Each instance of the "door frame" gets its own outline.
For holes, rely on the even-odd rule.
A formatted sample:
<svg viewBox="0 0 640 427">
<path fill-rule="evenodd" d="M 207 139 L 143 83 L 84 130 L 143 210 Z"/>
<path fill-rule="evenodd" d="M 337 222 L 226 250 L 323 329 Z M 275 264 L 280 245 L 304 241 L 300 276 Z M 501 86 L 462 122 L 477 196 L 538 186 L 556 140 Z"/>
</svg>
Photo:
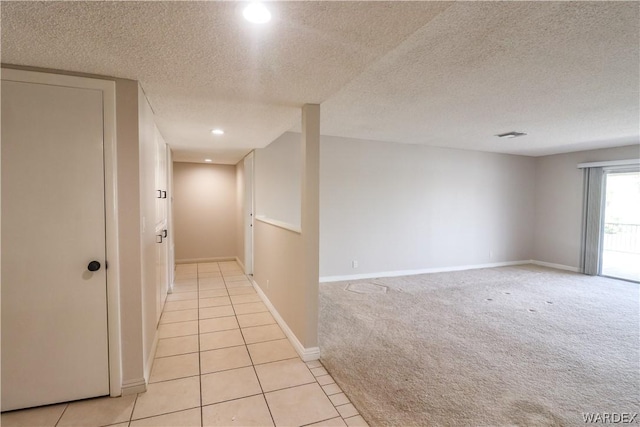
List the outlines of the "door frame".
<svg viewBox="0 0 640 427">
<path fill-rule="evenodd" d="M 244 233 L 244 250 L 245 248 L 244 260 L 245 274 L 252 275 L 254 270 L 253 248 L 254 240 L 253 230 L 255 201 L 254 192 L 254 151 L 252 151 L 243 159 L 244 169 L 244 187 L 243 192 L 244 200 L 243 213 L 244 219 L 243 223 Z"/>
<path fill-rule="evenodd" d="M 167 166 L 166 170 L 167 176 L 167 191 L 168 195 L 167 202 L 167 218 L 169 230 L 168 237 L 168 250 L 169 254 L 168 265 L 168 282 L 168 293 L 173 293 L 175 277 L 175 253 L 173 212 L 173 157 L 170 146 L 167 143 L 166 147 L 167 155 Z"/>
<path fill-rule="evenodd" d="M 602 259 L 602 241 L 604 225 L 605 187 L 606 174 L 611 171 L 622 170 L 630 168 L 640 168 L 640 157 L 631 159 L 615 160 L 579 163 L 576 168 L 584 170 L 582 235 L 580 253 L 580 272 L 589 275 L 601 275 Z"/>
<path fill-rule="evenodd" d="M 121 395 L 122 384 L 121 365 L 121 341 L 119 281 L 119 251 L 117 197 L 116 126 L 116 94 L 115 81 L 48 73 L 6 68 L 1 68 L 1 80 L 77 88 L 98 90 L 102 92 L 103 108 L 103 145 L 105 212 L 105 236 L 107 268 L 107 309 L 109 382 L 110 396 L 115 397 Z"/>
<path fill-rule="evenodd" d="M 597 276 L 607 277 L 627 281 L 634 283 L 639 283 L 636 281 L 613 276 L 603 275 L 602 271 L 604 255 L 604 234 L 605 234 L 607 190 L 608 180 L 609 175 L 617 173 L 638 172 L 640 171 L 640 164 L 636 164 L 634 165 L 618 165 L 606 167 L 603 167 L 603 173 L 601 185 L 601 191 L 602 195 L 601 200 L 601 214 L 599 232 L 600 233 L 599 238 L 600 244 L 598 250 L 598 263 Z"/>
</svg>

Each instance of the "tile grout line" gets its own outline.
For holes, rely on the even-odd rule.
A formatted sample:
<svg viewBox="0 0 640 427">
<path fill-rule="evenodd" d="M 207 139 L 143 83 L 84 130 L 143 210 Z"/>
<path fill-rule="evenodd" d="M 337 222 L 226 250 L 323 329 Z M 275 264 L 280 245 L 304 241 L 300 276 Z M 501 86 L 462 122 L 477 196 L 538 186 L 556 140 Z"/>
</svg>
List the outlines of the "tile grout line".
<svg viewBox="0 0 640 427">
<path fill-rule="evenodd" d="M 245 344 L 245 348 L 249 357 L 254 374 L 255 375 L 262 393 L 262 397 L 269 412 L 270 417 L 274 426 L 276 426 L 276 423 L 269 405 L 262 385 L 259 377 L 256 370 L 254 362 L 245 339 L 244 334 L 238 320 L 236 314 L 236 320 L 238 324 L 241 335 Z M 234 313 L 235 313 L 235 307 L 232 305 Z M 225 284 L 226 287 L 226 281 Z"/>
<path fill-rule="evenodd" d="M 200 284 L 200 277 L 198 277 L 198 316 L 198 348 L 199 370 L 200 397 L 200 421 L 201 425 L 204 425 L 204 406 L 205 406 L 202 393 L 202 378 L 203 374 L 202 370 L 201 355 L 202 352 L 200 340 L 201 334 L 200 328 L 200 324 L 201 320 L 208 320 L 206 319 L 200 319 L 200 291 L 201 293 Z M 225 285 L 224 289 L 230 302 L 229 295 Z M 220 268 L 219 263 L 215 263 L 218 268 Z M 232 317 L 230 316 L 220 316 L 223 317 Z M 201 307 L 204 308 L 212 308 L 210 307 Z M 199 270 L 199 263 L 197 267 Z M 221 332 L 219 331 L 213 331 L 216 332 Z"/>
<path fill-rule="evenodd" d="M 195 375 L 190 375 L 173 378 L 166 379 L 152 382 L 149 382 L 149 384 L 160 384 L 172 381 L 190 378 L 198 377 L 201 375 L 199 374 L 193 374 Z M 190 353 L 193 354 L 195 353 Z"/>
<path fill-rule="evenodd" d="M 215 401 L 217 402 L 207 404 L 202 406 L 204 409 L 205 405 L 207 407 L 235 401 L 237 401 L 251 397 L 260 396 L 264 394 L 260 392 L 256 393 L 245 396 L 240 397 L 236 397 L 220 401 Z"/>
<path fill-rule="evenodd" d="M 308 382 L 284 387 L 271 390 L 270 390 L 264 393 L 269 393 L 276 392 L 291 389 L 296 388 L 307 385 L 314 384 L 314 381 L 310 382 Z M 336 417 L 331 417 L 334 418 Z"/>
<path fill-rule="evenodd" d="M 184 311 L 193 310 L 196 308 L 191 308 L 175 310 L 168 310 L 168 311 L 163 308 L 163 314 L 169 312 L 175 312 Z M 188 300 L 181 300 L 184 301 L 190 301 Z M 165 301 L 168 302 L 172 302 L 170 301 Z M 173 301 L 176 302 L 180 302 L 178 301 Z"/>
<path fill-rule="evenodd" d="M 193 322 L 197 320 L 185 320 L 181 321 L 177 321 L 173 322 L 161 323 L 158 325 L 159 327 L 165 325 L 172 325 L 180 323 L 182 323 Z M 167 337 L 165 338 L 160 338 L 158 339 L 174 338 L 172 337 Z M 192 310 L 194 309 L 189 309 Z"/>
<path fill-rule="evenodd" d="M 231 304 L 238 305 L 255 304 L 265 304 L 261 301 L 251 301 L 253 302 L 237 303 L 233 303 Z M 268 310 L 269 309 L 265 310 L 268 311 Z"/>
<path fill-rule="evenodd" d="M 140 393 L 137 393 L 135 397 L 133 407 L 128 421 L 128 425 L 129 427 L 133 420 L 133 416 L 137 402 L 138 397 Z"/>
<path fill-rule="evenodd" d="M 286 339 L 286 335 L 285 337 L 281 338 L 268 339 L 268 340 L 252 342 L 253 343 L 247 343 L 247 345 L 259 344 L 264 343 L 278 341 L 285 339 Z M 270 325 L 266 325 L 264 326 L 268 326 Z M 268 363 L 270 362 L 265 362 Z"/>
<path fill-rule="evenodd" d="M 301 360 L 299 356 L 297 355 L 293 357 L 284 358 L 286 359 L 281 359 L 273 361 L 266 362 L 254 364 L 254 366 L 259 366 L 268 364 L 273 363 L 279 362 L 292 360 L 299 359 Z"/>
<path fill-rule="evenodd" d="M 162 340 L 178 338 L 193 336 L 194 336 L 198 335 L 193 333 L 191 334 L 179 335 L 166 337 L 162 338 L 159 338 L 158 341 Z M 155 360 L 155 357 L 154 358 Z"/>
<path fill-rule="evenodd" d="M 335 384 L 340 390 L 340 392 L 329 395 L 324 388 L 325 386 L 320 385 L 325 394 L 329 399 L 335 408 L 338 412 L 341 419 L 346 423 L 346 419 L 355 417 L 359 416 L 363 418 L 361 413 L 359 409 L 354 405 L 350 398 L 335 381 L 335 380 L 324 364 L 318 358 L 318 364 L 319 362 L 321 367 L 328 373 L 320 376 L 330 376 L 334 382 L 331 384 Z M 338 411 L 338 406 L 343 406 L 348 404 L 351 404 L 357 412 L 356 414 L 349 417 L 343 417 L 339 410 Z M 335 405 L 329 396 L 335 395 L 340 393 L 344 394 L 349 403 L 340 405 Z M 315 377 L 317 382 L 317 377 Z"/>
<path fill-rule="evenodd" d="M 202 375 L 191 375 L 183 377 L 174 378 L 155 382 L 150 384 L 159 384 L 182 379 L 192 378 L 204 375 L 216 374 L 241 369 L 258 366 L 261 364 L 257 365 L 252 365 L 242 366 L 234 368 L 230 368 L 217 371 L 203 373 Z M 288 386 L 271 390 L 264 392 L 262 392 L 263 394 L 278 391 L 295 388 L 303 385 L 307 385 L 317 383 L 316 380 L 300 384 Z M 295 359 L 285 359 L 272 362 L 267 363 L 274 363 L 286 361 Z M 225 401 L 241 399 L 242 398 L 235 398 L 215 403 L 227 402 Z M 212 404 L 208 404 L 206 405 L 200 405 L 203 406 L 208 406 Z M 173 412 L 179 412 L 178 410 Z M 332 405 L 335 407 L 337 405 Z M 342 404 L 341 406 L 346 404 Z"/>
<path fill-rule="evenodd" d="M 214 319 L 224 317 L 234 317 L 237 323 L 237 317 L 235 314 L 235 310 L 232 303 L 225 305 L 216 306 L 208 307 L 201 307 L 200 304 L 201 297 L 200 296 L 201 289 L 199 284 L 198 287 L 198 347 L 199 359 L 202 352 L 200 344 L 200 337 L 201 333 L 200 331 L 199 324 L 201 320 L 208 320 L 206 319 L 200 319 L 200 308 L 209 308 L 224 307 L 231 306 L 234 312 L 234 316 L 221 316 L 210 318 L 208 319 Z M 204 424 L 203 413 L 204 403 L 202 399 L 202 382 L 200 381 L 201 394 L 200 408 L 201 410 L 201 422 L 203 426 Z M 227 287 L 223 277 L 221 277 L 225 283 L 224 288 L 220 288 L 208 289 L 206 290 L 220 290 L 224 289 L 227 297 L 231 301 L 229 292 Z M 200 373 L 200 380 L 203 374 L 202 371 L 201 365 L 199 365 Z M 208 332 L 208 333 L 223 332 L 227 330 L 223 330 L 219 331 Z M 221 371 L 216 371 L 211 373 L 227 371 L 226 369 Z M 230 346 L 228 347 L 223 347 L 225 348 L 238 347 L 236 346 Z M 199 273 L 198 275 L 198 281 L 200 280 Z M 217 402 L 214 404 L 223 403 L 221 402 Z M 210 298 L 219 298 L 214 296 Z M 236 400 L 235 398 L 230 400 Z M 229 330 L 236 329 L 234 328 Z M 243 340 L 244 342 L 244 335 Z M 246 348 L 246 342 L 245 345 Z"/>
<path fill-rule="evenodd" d="M 338 407 L 343 405 L 335 405 L 332 400 L 330 396 L 342 393 L 346 396 L 350 404 L 352 404 L 351 400 L 337 384 L 332 376 L 328 373 L 320 376 L 328 376 L 335 382 L 328 384 L 324 385 L 320 384 L 318 380 L 319 376 L 315 377 L 316 381 L 331 403 L 338 413 L 339 417 L 346 423 L 346 419 L 342 415 L 338 409 Z M 335 393 L 331 395 L 327 394 L 329 393 L 323 388 L 332 384 L 336 385 L 341 391 L 339 393 Z M 318 362 L 322 365 L 323 369 L 324 367 L 321 362 Z M 359 416 L 359 410 L 357 414 Z M 326 372 L 326 367 L 325 370 Z M 354 407 L 355 409 L 355 404 Z"/>
<path fill-rule="evenodd" d="M 244 346 L 249 356 L 250 362 L 259 384 L 261 391 L 262 392 L 254 395 L 231 399 L 220 402 L 216 402 L 208 405 L 205 405 L 203 401 L 202 390 L 202 378 L 203 374 L 201 362 L 202 362 L 201 356 L 202 350 L 200 338 L 203 333 L 200 328 L 200 322 L 207 319 L 200 319 L 200 314 L 201 308 L 207 308 L 205 307 L 200 307 L 200 293 L 201 292 L 199 282 L 200 278 L 198 278 L 198 286 L 197 290 L 198 294 L 197 316 L 198 326 L 198 346 L 197 344 L 198 351 L 200 388 L 200 420 L 203 426 L 204 424 L 204 417 L 203 410 L 204 406 L 208 406 L 230 401 L 243 399 L 248 397 L 262 395 L 271 417 L 272 422 L 275 423 L 271 409 L 266 400 L 266 394 L 257 373 L 256 366 L 272 363 L 281 362 L 287 360 L 299 359 L 298 356 L 286 359 L 272 361 L 263 363 L 256 365 L 253 360 L 249 351 L 247 342 L 244 334 L 243 329 L 240 325 L 235 305 L 249 304 L 253 302 L 235 304 L 232 302 L 226 306 L 219 306 L 222 307 L 226 307 L 230 306 L 234 314 L 230 316 L 222 316 L 211 318 L 209 319 L 217 319 L 227 317 L 234 317 L 238 328 L 227 329 L 232 330 L 238 329 L 242 337 L 243 343 L 242 345 L 217 348 L 212 350 L 219 350 L 225 348 L 239 347 Z M 271 390 L 269 392 L 290 389 L 304 385 L 316 383 L 322 388 L 323 386 L 318 383 L 318 377 L 312 374 L 314 378 L 312 382 L 304 384 L 299 384 L 275 390 Z M 267 343 L 284 339 L 287 337 L 263 341 L 259 341 L 251 344 L 256 344 Z M 225 290 L 227 298 L 231 299 L 230 289 L 237 289 L 235 288 L 229 288 L 225 282 Z M 265 324 L 263 325 L 252 325 L 246 327 L 248 328 L 254 328 L 267 326 L 275 324 Z M 344 421 L 345 419 L 339 414 L 335 417 L 331 417 L 321 421 L 320 422 L 339 417 Z M 182 356 L 193 353 L 192 352 L 162 357 L 167 357 Z M 256 315 L 264 312 L 257 312 L 255 313 L 245 313 L 242 315 Z M 215 373 L 236 369 L 238 368 L 232 368 L 219 371 L 210 372 Z M 164 339 L 178 338 L 183 336 L 179 335 L 180 336 L 163 338 Z M 305 364 L 305 366 L 310 373 L 312 368 L 311 368 Z M 134 404 L 134 408 L 132 411 L 132 415 L 135 408 L 135 403 L 137 403 L 137 395 Z M 207 333 L 223 332 L 224 330 L 219 331 L 212 331 Z M 160 381 L 158 382 L 170 381 L 175 379 Z M 188 378 L 194 376 L 188 376 L 180 378 Z M 319 367 L 325 367 L 321 363 Z M 180 412 L 183 410 L 170 412 Z M 133 421 L 131 415 L 130 422 Z M 184 323 L 182 322 L 172 322 L 175 323 Z M 193 335 L 184 335 L 188 337 Z M 324 395 L 328 396 L 325 391 Z M 324 375 L 329 375 L 328 372 Z M 356 414 L 352 416 L 359 416 Z"/>
<path fill-rule="evenodd" d="M 200 423 L 201 427 L 204 423 L 203 416 L 203 407 L 202 384 L 202 370 L 201 361 L 200 328 L 200 288 L 199 265 L 196 263 L 197 279 L 197 323 L 197 329 L 198 333 L 197 337 L 198 343 L 198 366 L 199 394 Z"/>
<path fill-rule="evenodd" d="M 312 425 L 322 423 L 333 419 L 338 418 L 342 419 L 344 422 L 344 418 L 342 418 L 339 414 L 338 417 L 332 417 L 322 420 L 302 425 L 301 427 L 311 426 Z M 346 425 L 346 420 L 345 423 Z"/>
<path fill-rule="evenodd" d="M 172 411 L 160 414 L 153 415 L 149 415 L 144 417 L 129 420 L 129 424 L 135 422 L 142 420 L 151 419 L 151 418 L 160 417 L 167 415 L 175 414 L 178 413 L 195 409 L 199 408 L 197 407 L 189 407 L 191 408 L 187 408 L 176 410 L 172 410 Z M 105 426 L 105 427 L 109 427 L 120 424 L 118 423 L 114 424 L 110 424 Z"/>
<path fill-rule="evenodd" d="M 65 407 L 62 412 L 61 414 L 54 425 L 54 427 L 56 427 L 60 422 L 67 409 L 68 409 L 69 403 L 66 403 Z"/>
</svg>

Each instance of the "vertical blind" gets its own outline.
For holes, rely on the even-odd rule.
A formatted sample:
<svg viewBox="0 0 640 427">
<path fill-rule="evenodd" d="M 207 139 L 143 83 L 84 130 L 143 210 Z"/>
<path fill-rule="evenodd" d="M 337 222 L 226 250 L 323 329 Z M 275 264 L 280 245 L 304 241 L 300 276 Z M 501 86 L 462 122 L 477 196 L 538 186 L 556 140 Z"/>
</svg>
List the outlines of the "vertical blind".
<svg viewBox="0 0 640 427">
<path fill-rule="evenodd" d="M 601 230 L 603 210 L 603 179 L 604 173 L 602 167 L 590 167 L 584 169 L 585 173 L 585 194 L 586 198 L 585 203 L 585 208 L 582 264 L 584 273 L 588 275 L 598 275 L 600 267 Z"/>
</svg>

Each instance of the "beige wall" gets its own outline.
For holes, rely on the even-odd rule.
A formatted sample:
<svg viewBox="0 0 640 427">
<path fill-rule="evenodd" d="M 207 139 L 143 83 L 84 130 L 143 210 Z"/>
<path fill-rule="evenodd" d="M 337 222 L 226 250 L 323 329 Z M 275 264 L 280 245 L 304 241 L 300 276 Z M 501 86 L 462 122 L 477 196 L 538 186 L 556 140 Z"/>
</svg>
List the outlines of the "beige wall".
<svg viewBox="0 0 640 427">
<path fill-rule="evenodd" d="M 301 133 L 286 132 L 274 141 L 266 149 L 255 150 L 255 212 L 257 217 L 265 217 L 285 223 L 299 229 L 301 225 L 302 169 L 300 158 L 301 154 Z"/>
<path fill-rule="evenodd" d="M 640 150 L 639 145 L 615 148 L 577 152 L 540 157 L 536 159 L 536 195 L 535 226 L 533 258 L 539 261 L 570 267 L 576 269 L 580 267 L 580 258 L 583 212 L 583 170 L 576 168 L 579 163 L 599 161 L 622 160 L 640 158 Z"/>
<path fill-rule="evenodd" d="M 305 311 L 306 291 L 304 284 L 304 258 L 302 237 L 300 233 L 285 229 L 256 220 L 254 224 L 254 279 L 292 331 L 303 345 L 312 347 L 318 344 L 305 340 L 306 330 L 306 315 Z"/>
<path fill-rule="evenodd" d="M 173 163 L 174 194 L 173 209 L 174 207 L 175 251 L 176 261 L 216 259 L 221 258 L 235 258 L 237 251 L 237 200 L 236 167 L 232 165 L 223 165 L 175 162 Z"/>
<path fill-rule="evenodd" d="M 302 134 L 286 133 L 267 147 L 255 152 L 255 186 L 256 212 L 273 215 L 262 219 L 258 214 L 254 223 L 254 280 L 285 322 L 299 343 L 298 351 L 303 352 L 302 357 L 317 358 L 318 280 L 318 269 L 319 245 L 318 241 L 319 171 L 319 105 L 304 105 L 303 110 Z M 298 231 L 265 222 L 272 220 L 297 228 L 292 222 L 300 223 Z M 283 189 L 278 183 L 292 181 Z M 284 206 L 276 207 L 277 201 L 283 202 Z M 292 192 L 297 187 L 298 195 Z"/>
<path fill-rule="evenodd" d="M 320 185 L 320 105 L 308 104 L 302 107 L 302 129 L 301 160 L 302 164 L 301 179 L 301 219 L 303 252 L 303 280 L 301 284 L 305 287 L 304 311 L 305 315 L 305 323 L 304 342 L 305 347 L 317 346 L 318 342 L 319 288 L 319 259 L 320 247 L 319 243 L 320 217 L 320 201 L 319 197 Z M 319 349 L 317 355 L 319 358 Z"/>
<path fill-rule="evenodd" d="M 532 254 L 535 184 L 535 158 L 528 157 L 323 136 L 321 141 L 320 204 L 320 277 L 327 278 L 360 274 L 393 273 L 471 266 L 530 259 Z M 358 268 L 352 268 L 352 261 L 358 261 Z"/>
</svg>

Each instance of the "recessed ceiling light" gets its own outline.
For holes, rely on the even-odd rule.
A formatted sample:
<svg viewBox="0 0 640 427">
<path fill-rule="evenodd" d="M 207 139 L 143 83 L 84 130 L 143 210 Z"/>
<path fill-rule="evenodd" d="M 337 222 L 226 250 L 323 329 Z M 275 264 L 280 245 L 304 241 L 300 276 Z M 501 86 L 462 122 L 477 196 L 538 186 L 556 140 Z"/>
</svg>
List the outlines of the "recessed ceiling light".
<svg viewBox="0 0 640 427">
<path fill-rule="evenodd" d="M 210 132 L 213 134 L 218 135 L 223 135 L 224 133 L 225 132 L 221 129 L 214 129 Z"/>
<path fill-rule="evenodd" d="M 208 159 L 203 160 L 206 162 L 212 162 L 212 159 L 206 158 Z"/>
<path fill-rule="evenodd" d="M 528 135 L 525 133 L 516 131 L 512 131 L 506 133 L 495 135 L 501 138 L 514 138 L 523 136 Z"/>
<path fill-rule="evenodd" d="M 268 23 L 271 19 L 271 14 L 267 8 L 260 2 L 252 2 L 243 10 L 243 14 L 244 18 L 250 22 L 259 24 Z"/>
</svg>

